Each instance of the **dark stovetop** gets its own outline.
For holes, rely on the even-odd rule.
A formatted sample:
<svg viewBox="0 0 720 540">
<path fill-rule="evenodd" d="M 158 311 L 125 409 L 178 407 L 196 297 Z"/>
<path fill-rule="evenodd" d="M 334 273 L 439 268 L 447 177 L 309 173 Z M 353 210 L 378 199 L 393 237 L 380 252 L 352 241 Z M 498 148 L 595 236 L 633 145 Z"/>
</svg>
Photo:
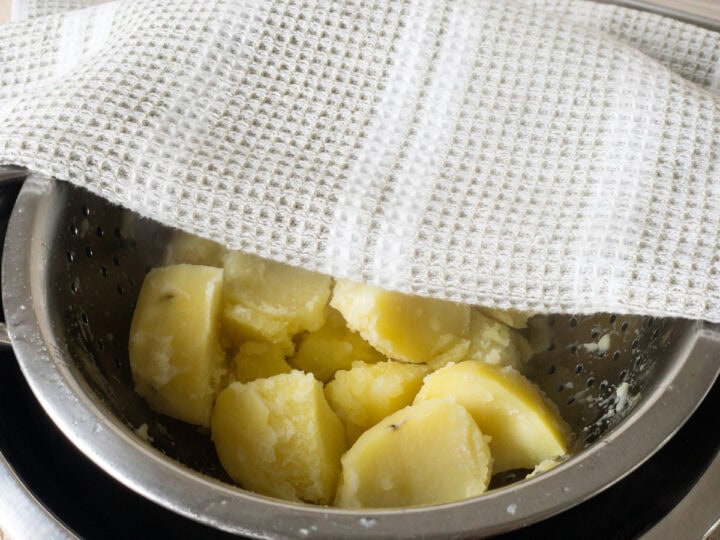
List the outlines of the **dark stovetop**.
<svg viewBox="0 0 720 540">
<path fill-rule="evenodd" d="M 29 389 L 11 352 L 0 350 L 0 450 L 34 494 L 71 529 L 85 539 L 167 538 L 231 538 L 231 536 L 179 516 L 131 492 L 82 456 L 55 427 L 40 407 Z M 720 409 L 720 380 L 694 415 L 672 440 L 651 459 L 628 477 L 592 499 L 560 515 L 501 538 L 526 539 L 550 538 L 621 539 L 636 537 L 668 512 L 691 488 L 720 449 L 720 432 L 717 428 Z"/>
</svg>

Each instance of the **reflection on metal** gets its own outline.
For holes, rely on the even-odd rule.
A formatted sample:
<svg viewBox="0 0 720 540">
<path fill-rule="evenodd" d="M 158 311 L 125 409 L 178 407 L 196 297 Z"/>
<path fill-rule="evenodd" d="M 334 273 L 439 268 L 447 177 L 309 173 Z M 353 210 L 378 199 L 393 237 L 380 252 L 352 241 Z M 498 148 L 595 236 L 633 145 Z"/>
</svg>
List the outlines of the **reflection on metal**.
<svg viewBox="0 0 720 540">
<path fill-rule="evenodd" d="M 706 471 L 687 495 L 666 516 L 643 536 L 641 540 L 663 540 L 671 538 L 680 538 L 712 540 L 720 540 L 720 454 L 718 454 Z"/>
<path fill-rule="evenodd" d="M 77 539 L 77 537 L 49 512 L 44 507 L 29 491 L 16 475 L 1 453 L 0 455 L 0 492 L 2 496 L 0 507 L 0 519 L 4 532 L 0 531 L 0 538 L 10 539 L 39 538 L 53 540 Z"/>
</svg>

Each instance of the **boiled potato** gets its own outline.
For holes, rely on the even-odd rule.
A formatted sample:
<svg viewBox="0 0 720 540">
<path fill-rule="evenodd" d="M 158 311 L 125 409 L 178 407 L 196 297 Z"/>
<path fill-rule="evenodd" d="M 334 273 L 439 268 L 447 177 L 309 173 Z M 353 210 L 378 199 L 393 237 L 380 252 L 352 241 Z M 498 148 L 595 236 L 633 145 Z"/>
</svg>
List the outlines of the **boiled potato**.
<svg viewBox="0 0 720 540">
<path fill-rule="evenodd" d="M 478 307 L 477 309 L 487 316 L 512 328 L 519 329 L 526 328 L 529 318 L 534 314 L 513 309 L 498 309 L 483 307 Z"/>
<path fill-rule="evenodd" d="M 237 347 L 247 340 L 264 341 L 278 345 L 287 353 L 292 352 L 292 338 L 300 332 L 317 330 L 324 324 L 326 316 L 326 306 L 331 292 L 331 278 L 325 275 L 296 268 L 248 254 L 233 251 L 225 257 L 223 296 L 224 294 L 223 325 L 228 336 Z"/>
<path fill-rule="evenodd" d="M 323 393 L 322 384 L 309 374 L 295 371 L 243 384 L 235 381 L 218 395 L 212 417 L 211 432 L 220 461 L 230 476 L 247 489 L 286 500 L 328 504 L 332 501 L 337 484 L 340 467 L 340 459 L 347 446 L 343 426 L 328 405 Z"/>
<path fill-rule="evenodd" d="M 222 268 L 224 264 L 224 260 L 227 250 L 221 244 L 187 233 L 180 231 L 176 231 L 173 235 L 166 249 L 165 254 L 164 266 L 187 263 L 185 264 L 204 265 Z"/>
<path fill-rule="evenodd" d="M 425 401 L 398 411 L 366 431 L 342 458 L 342 474 L 334 505 L 347 508 L 382 508 L 446 503 L 478 495 L 486 491 L 490 479 L 492 459 L 487 443 L 471 416 L 462 406 L 445 399 Z"/>
<path fill-rule="evenodd" d="M 310 332 L 303 337 L 294 356 L 290 359 L 290 363 L 298 369 L 313 373 L 318 380 L 325 382 L 331 380 L 336 371 L 350 368 L 354 361 L 360 360 L 370 363 L 386 360 L 383 356 L 373 348 L 358 334 L 348 329 L 345 320 L 337 310 L 330 308 L 326 322 L 320 329 Z"/>
<path fill-rule="evenodd" d="M 464 359 L 481 361 L 502 366 L 511 366 L 517 369 L 522 368 L 532 355 L 533 351 L 527 340 L 515 330 L 502 323 L 488 317 L 476 310 L 472 310 L 470 326 L 470 345 L 468 353 Z M 437 369 L 444 366 L 436 362 L 431 362 L 432 368 Z"/>
<path fill-rule="evenodd" d="M 530 479 L 542 474 L 551 470 L 560 464 L 562 460 L 558 458 L 553 459 L 547 459 L 540 462 L 535 467 L 530 473 L 526 475 L 525 479 Z"/>
<path fill-rule="evenodd" d="M 376 349 L 391 359 L 422 364 L 442 356 L 444 363 L 462 359 L 467 353 L 470 343 L 467 337 L 470 323 L 470 306 L 445 301 L 385 291 L 374 286 L 346 281 L 337 281 L 331 301 L 331 306 L 339 310 L 346 319 L 349 328 L 356 331 Z"/>
<path fill-rule="evenodd" d="M 260 378 L 265 378 L 282 373 L 288 373 L 292 371 L 291 367 L 285 360 L 284 350 L 276 345 L 260 342 L 249 342 L 242 343 L 231 362 L 232 373 L 235 380 L 244 383 Z"/>
<path fill-rule="evenodd" d="M 337 372 L 333 381 L 326 385 L 325 394 L 331 407 L 345 424 L 349 443 L 353 442 L 367 429 L 394 412 L 410 405 L 422 385 L 424 376 L 429 372 L 429 368 L 422 364 L 410 364 L 387 361 L 382 363 L 369 364 L 362 362 L 354 362 L 351 369 Z"/>
<path fill-rule="evenodd" d="M 570 429 L 559 415 L 555 406 L 545 398 L 538 388 L 514 369 L 473 361 L 466 361 L 458 364 L 447 366 L 427 376 L 423 386 L 416 397 L 415 403 L 437 398 L 451 398 L 468 410 L 483 433 L 491 437 L 490 448 L 495 460 L 493 473 L 520 468 L 531 469 L 544 460 L 567 454 Z"/>
<path fill-rule="evenodd" d="M 216 268 L 183 264 L 154 269 L 146 276 L 139 295 L 130 330 L 129 359 L 136 390 L 156 411 L 193 424 L 208 426 L 215 396 L 227 371 L 225 356 L 218 339 L 223 270 Z"/>
</svg>

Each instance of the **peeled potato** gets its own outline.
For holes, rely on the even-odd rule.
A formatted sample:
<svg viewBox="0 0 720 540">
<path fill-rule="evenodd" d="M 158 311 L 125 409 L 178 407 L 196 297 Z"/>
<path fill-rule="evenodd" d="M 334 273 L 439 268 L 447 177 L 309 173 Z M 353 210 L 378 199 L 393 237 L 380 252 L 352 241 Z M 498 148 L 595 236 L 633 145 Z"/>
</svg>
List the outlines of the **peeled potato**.
<svg viewBox="0 0 720 540">
<path fill-rule="evenodd" d="M 491 437 L 490 449 L 495 460 L 493 473 L 520 468 L 531 469 L 544 460 L 564 456 L 568 450 L 569 428 L 559 415 L 556 408 L 545 398 L 537 387 L 511 367 L 501 367 L 474 361 L 466 361 L 437 370 L 426 378 L 424 384 L 415 399 L 415 403 L 438 398 L 451 398 L 468 410 L 483 433 Z"/>
<path fill-rule="evenodd" d="M 231 363 L 232 373 L 236 381 L 245 383 L 260 378 L 267 378 L 282 373 L 287 373 L 291 372 L 292 368 L 285 360 L 285 355 L 283 350 L 278 346 L 266 343 L 258 342 L 246 342 L 240 346 Z"/>
<path fill-rule="evenodd" d="M 331 278 L 325 275 L 300 269 L 239 252 L 230 252 L 225 259 L 223 324 L 229 339 L 238 346 L 247 340 L 264 341 L 278 345 L 288 353 L 292 352 L 292 337 L 300 332 L 316 330 L 322 326 L 326 317 L 325 312 L 331 289 Z"/>
<path fill-rule="evenodd" d="M 396 412 L 365 432 L 342 458 L 342 474 L 335 501 L 336 506 L 348 508 L 382 508 L 446 503 L 478 495 L 486 491 L 490 478 L 492 459 L 486 440 L 468 412 L 450 400 L 439 399 L 424 401 Z"/>
<path fill-rule="evenodd" d="M 468 333 L 470 321 L 470 306 L 445 301 L 385 291 L 374 286 L 346 281 L 337 281 L 330 304 L 345 316 L 349 328 L 356 331 L 376 349 L 391 359 L 422 364 L 442 356 L 444 363 L 463 359 L 469 347 Z"/>
<path fill-rule="evenodd" d="M 511 366 L 517 369 L 522 368 L 532 355 L 533 351 L 527 340 L 515 330 L 506 325 L 486 316 L 477 310 L 472 310 L 470 326 L 470 345 L 468 353 L 465 359 L 480 361 L 501 366 Z M 433 364 L 433 368 L 438 369 L 444 366 Z"/>
<path fill-rule="evenodd" d="M 359 360 L 370 363 L 382 361 L 386 358 L 370 346 L 359 334 L 348 329 L 344 319 L 337 310 L 329 308 L 326 323 L 319 329 L 304 336 L 299 344 L 297 353 L 289 360 L 295 367 L 306 372 L 312 372 L 318 380 L 325 382 L 331 380 L 336 371 L 350 368 L 354 361 Z"/>
<path fill-rule="evenodd" d="M 355 362 L 350 370 L 338 371 L 333 381 L 326 385 L 325 394 L 331 407 L 345 424 L 349 443 L 353 442 L 367 429 L 380 421 L 387 416 L 411 404 L 422 385 L 424 376 L 429 372 L 429 368 L 421 364 L 408 364 L 388 361 L 374 364 L 367 364 L 363 362 Z"/>
<path fill-rule="evenodd" d="M 187 264 L 212 266 L 222 268 L 224 264 L 224 260 L 227 250 L 221 244 L 187 233 L 180 231 L 176 231 L 173 236 L 166 249 L 164 265 Z"/>
<path fill-rule="evenodd" d="M 208 426 L 215 396 L 226 373 L 225 356 L 219 342 L 219 319 L 223 270 L 216 268 L 183 264 L 154 269 L 146 276 L 139 295 L 130 330 L 129 359 L 136 390 L 156 411 L 193 424 Z"/>
<path fill-rule="evenodd" d="M 247 489 L 286 500 L 330 504 L 337 486 L 341 456 L 347 447 L 342 424 L 330 408 L 323 394 L 322 385 L 309 374 L 294 371 L 264 379 L 258 379 L 246 384 L 234 382 L 218 395 L 212 417 L 211 432 L 220 461 L 230 476 Z"/>
<path fill-rule="evenodd" d="M 498 309 L 482 307 L 477 308 L 487 316 L 512 328 L 519 329 L 527 328 L 528 319 L 533 315 L 530 313 L 513 309 Z"/>
</svg>

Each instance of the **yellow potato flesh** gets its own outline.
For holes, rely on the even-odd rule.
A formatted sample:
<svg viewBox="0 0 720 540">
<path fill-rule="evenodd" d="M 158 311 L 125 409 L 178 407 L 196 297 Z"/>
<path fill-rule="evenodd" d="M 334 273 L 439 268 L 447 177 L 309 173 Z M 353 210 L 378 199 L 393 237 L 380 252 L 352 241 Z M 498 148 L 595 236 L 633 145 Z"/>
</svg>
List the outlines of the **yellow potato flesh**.
<svg viewBox="0 0 720 540">
<path fill-rule="evenodd" d="M 335 502 L 336 506 L 348 508 L 382 508 L 446 503 L 478 495 L 486 491 L 490 477 L 492 458 L 486 441 L 470 415 L 465 409 L 449 400 L 429 400 L 400 410 L 364 432 L 342 459 L 342 473 Z"/>
<path fill-rule="evenodd" d="M 223 324 L 225 332 L 236 347 L 248 340 L 269 342 L 280 346 L 287 352 L 291 352 L 292 338 L 299 332 L 316 330 L 323 325 L 326 315 L 325 311 L 331 288 L 331 280 L 329 276 L 307 271 L 239 252 L 231 252 L 225 257 Z"/>
<path fill-rule="evenodd" d="M 354 442 L 364 431 L 396 411 L 410 405 L 423 383 L 423 378 L 429 371 L 426 365 L 418 364 L 407 364 L 395 362 L 384 362 L 373 364 L 355 362 L 350 370 L 337 372 L 333 381 L 326 385 L 325 394 L 331 407 L 345 424 L 349 443 Z"/>
<path fill-rule="evenodd" d="M 290 360 L 293 366 L 303 371 L 313 373 L 318 380 L 325 382 L 331 380 L 336 371 L 350 368 L 354 362 L 359 360 L 370 363 L 384 361 L 385 357 L 375 350 L 358 334 L 348 329 L 344 319 L 340 313 L 334 309 L 329 308 L 326 323 L 318 330 L 307 334 L 303 337 L 296 353 Z"/>
<path fill-rule="evenodd" d="M 506 325 L 486 316 L 477 310 L 473 310 L 471 315 L 470 332 L 470 345 L 468 353 L 465 359 L 480 361 L 501 366 L 511 366 L 517 369 L 521 369 L 533 354 L 532 349 L 526 339 L 515 330 Z M 444 366 L 432 365 L 436 370 Z"/>
<path fill-rule="evenodd" d="M 282 373 L 288 373 L 292 371 L 291 367 L 285 360 L 285 355 L 283 349 L 277 346 L 271 344 L 259 342 L 247 342 L 240 346 L 231 363 L 232 373 L 236 381 L 244 383 L 261 378 L 267 378 Z"/>
<path fill-rule="evenodd" d="M 460 360 L 466 354 L 469 343 L 467 337 L 470 320 L 470 306 L 451 302 L 385 291 L 377 287 L 345 281 L 337 281 L 330 304 L 345 316 L 349 328 L 358 332 L 371 345 L 390 359 L 422 364 L 445 354 L 445 362 Z"/>
<path fill-rule="evenodd" d="M 513 309 L 499 309 L 480 307 L 478 309 L 485 315 L 512 328 L 519 329 L 527 328 L 528 319 L 533 315 L 530 313 Z"/>
<path fill-rule="evenodd" d="M 218 333 L 223 269 L 202 266 L 174 265 L 153 270 L 146 276 L 139 295 L 130 330 L 129 358 L 136 390 L 156 411 L 193 424 L 208 426 L 215 396 L 226 373 L 225 356 L 219 343 Z"/>
<path fill-rule="evenodd" d="M 227 251 L 221 244 L 190 234 L 180 231 L 174 233 L 172 238 L 166 249 L 164 265 L 187 264 L 211 266 L 215 267 L 222 268 L 224 264 L 224 259 Z"/>
<path fill-rule="evenodd" d="M 294 371 L 244 384 L 237 382 L 231 384 L 218 395 L 212 417 L 211 432 L 220 461 L 232 478 L 247 489 L 286 500 L 328 504 L 332 501 L 338 479 L 341 456 L 347 447 L 342 424 L 329 407 L 323 393 L 322 385 L 309 374 Z"/>
<path fill-rule="evenodd" d="M 451 398 L 468 410 L 484 434 L 491 437 L 490 446 L 495 462 L 493 473 L 520 468 L 531 469 L 544 460 L 566 455 L 568 448 L 569 428 L 559 415 L 555 407 L 545 398 L 537 387 L 511 367 L 501 367 L 474 361 L 466 361 L 437 370 L 426 378 L 424 384 L 415 399 L 415 403 L 437 398 Z"/>
</svg>

